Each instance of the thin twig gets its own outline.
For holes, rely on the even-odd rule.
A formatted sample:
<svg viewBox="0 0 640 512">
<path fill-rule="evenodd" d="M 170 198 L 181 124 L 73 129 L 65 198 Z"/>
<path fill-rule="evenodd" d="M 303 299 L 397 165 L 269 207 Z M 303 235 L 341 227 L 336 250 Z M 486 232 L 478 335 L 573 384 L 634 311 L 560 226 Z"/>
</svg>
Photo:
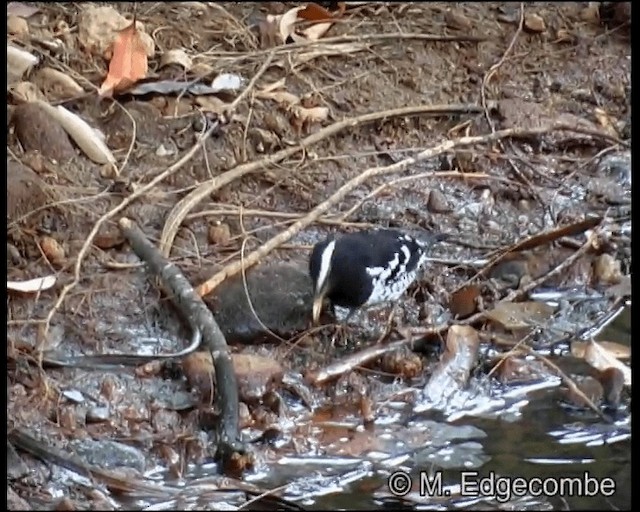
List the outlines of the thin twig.
<svg viewBox="0 0 640 512">
<path fill-rule="evenodd" d="M 56 302 L 49 312 L 45 320 L 45 333 L 47 332 L 52 318 L 61 305 L 67 295 L 80 281 L 80 273 L 83 261 L 91 246 L 96 235 L 103 224 L 114 217 L 134 201 L 152 189 L 158 184 L 173 174 L 181 168 L 190 160 L 209 137 L 218 127 L 217 123 L 203 134 L 192 148 L 181 158 L 175 163 L 147 184 L 137 189 L 129 196 L 123 199 L 121 203 L 100 217 L 87 237 L 77 256 L 74 268 L 74 279 L 63 288 Z"/>
<path fill-rule="evenodd" d="M 345 197 L 354 189 L 373 177 L 400 172 L 405 170 L 416 163 L 433 157 L 458 147 L 490 142 L 508 137 L 518 137 L 540 135 L 555 130 L 572 130 L 565 125 L 556 125 L 556 126 L 525 130 L 511 128 L 480 136 L 466 137 L 446 141 L 423 151 L 414 157 L 407 158 L 389 166 L 369 168 L 347 182 L 332 195 L 323 202 L 318 205 L 305 216 L 249 254 L 244 261 L 236 261 L 226 266 L 197 288 L 198 293 L 205 295 L 209 293 L 227 278 L 236 274 L 246 268 L 255 264 L 280 245 L 288 241 L 300 231 L 312 223 Z"/>
<path fill-rule="evenodd" d="M 315 144 L 348 128 L 352 128 L 379 120 L 402 116 L 417 115 L 445 115 L 467 113 L 480 113 L 484 110 L 477 104 L 445 104 L 443 105 L 424 105 L 405 107 L 366 114 L 336 122 L 303 139 L 297 146 L 286 148 L 259 160 L 236 166 L 211 180 L 200 185 L 177 203 L 168 216 L 160 239 L 160 249 L 163 255 L 169 256 L 170 250 L 181 223 L 191 210 L 204 199 L 220 188 L 250 173 L 262 171 L 270 165 L 281 161 Z"/>
</svg>

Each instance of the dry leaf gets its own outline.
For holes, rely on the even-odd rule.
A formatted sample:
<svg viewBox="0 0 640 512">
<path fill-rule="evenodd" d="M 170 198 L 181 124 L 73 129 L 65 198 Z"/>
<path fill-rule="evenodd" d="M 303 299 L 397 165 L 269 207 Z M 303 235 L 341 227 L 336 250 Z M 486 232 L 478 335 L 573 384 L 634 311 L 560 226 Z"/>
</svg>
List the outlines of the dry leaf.
<svg viewBox="0 0 640 512">
<path fill-rule="evenodd" d="M 448 305 L 454 318 L 464 318 L 476 312 L 478 305 L 478 300 L 481 295 L 481 290 L 479 286 L 473 284 L 464 287 L 451 294 Z"/>
<path fill-rule="evenodd" d="M 7 32 L 12 35 L 19 37 L 26 36 L 29 34 L 29 26 L 27 22 L 24 18 L 12 15 L 7 16 Z"/>
<path fill-rule="evenodd" d="M 26 103 L 38 101 L 38 100 L 45 101 L 45 96 L 36 85 L 30 82 L 19 82 L 8 89 L 16 103 Z"/>
<path fill-rule="evenodd" d="M 293 108 L 294 115 L 304 123 L 313 123 L 325 121 L 328 117 L 329 111 L 328 107 L 314 107 L 308 108 L 297 105 L 296 104 Z"/>
<path fill-rule="evenodd" d="M 9 44 L 7 47 L 7 85 L 20 81 L 24 75 L 26 73 L 39 62 L 39 58 L 26 51 Z"/>
<path fill-rule="evenodd" d="M 27 18 L 41 11 L 39 8 L 25 4 L 21 2 L 9 2 L 6 7 L 7 11 L 7 16 L 16 16 L 24 18 Z"/>
<path fill-rule="evenodd" d="M 54 107 L 45 102 L 39 101 L 38 104 L 48 113 L 57 120 L 82 151 L 93 161 L 100 164 L 115 164 L 116 160 L 110 150 L 92 127 L 77 115 L 71 112 L 61 105 Z"/>
<path fill-rule="evenodd" d="M 37 80 L 41 85 L 43 90 L 53 92 L 56 97 L 60 99 L 73 97 L 84 93 L 83 88 L 71 77 L 67 74 L 49 67 L 44 67 L 37 72 Z"/>
<path fill-rule="evenodd" d="M 113 55 L 109 67 L 109 71 L 105 80 L 98 91 L 100 96 L 109 96 L 116 92 L 120 92 L 128 88 L 146 76 L 148 67 L 146 48 L 136 27 L 135 18 L 132 23 L 120 32 L 113 46 Z"/>
<path fill-rule="evenodd" d="M 584 356 L 585 361 L 595 368 L 600 371 L 604 371 L 610 368 L 615 368 L 620 370 L 624 376 L 624 385 L 631 386 L 631 369 L 626 365 L 621 362 L 608 350 L 600 343 L 595 341 L 590 341 L 587 345 Z"/>
<path fill-rule="evenodd" d="M 300 6 L 294 8 L 279 16 L 273 17 L 273 21 L 277 22 L 280 37 L 282 42 L 286 42 L 289 36 L 294 33 L 295 28 L 295 24 L 298 20 L 298 14 L 301 10 L 305 9 L 305 6 Z M 269 22 L 269 17 L 267 17 L 267 18 Z"/>
<path fill-rule="evenodd" d="M 173 64 L 179 65 L 187 71 L 191 70 L 193 65 L 192 60 L 183 49 L 174 49 L 166 52 L 162 55 L 160 62 L 160 68 Z"/>
<path fill-rule="evenodd" d="M 26 281 L 7 281 L 7 289 L 26 293 L 35 292 L 46 290 L 54 286 L 57 278 L 53 275 L 33 279 Z"/>
<path fill-rule="evenodd" d="M 628 345 L 624 345 L 616 342 L 606 341 L 598 341 L 597 343 L 614 357 L 618 359 L 629 359 L 631 356 L 631 349 Z M 571 354 L 577 358 L 584 358 L 589 344 L 590 342 L 576 340 L 571 343 Z"/>
<path fill-rule="evenodd" d="M 44 236 L 41 241 L 40 244 L 42 251 L 51 264 L 55 266 L 60 266 L 64 263 L 66 254 L 63 247 L 53 238 L 48 236 Z"/>
<path fill-rule="evenodd" d="M 553 307 L 541 302 L 530 301 L 517 303 L 511 302 L 499 302 L 494 309 L 486 312 L 487 317 L 505 328 L 510 330 L 538 326 L 549 320 L 554 311 Z"/>
<path fill-rule="evenodd" d="M 334 19 L 334 16 L 323 7 L 317 4 L 313 3 L 309 3 L 300 10 L 298 14 L 298 18 L 314 22 L 326 22 Z M 342 6 L 344 11 L 344 4 L 343 6 Z"/>
</svg>

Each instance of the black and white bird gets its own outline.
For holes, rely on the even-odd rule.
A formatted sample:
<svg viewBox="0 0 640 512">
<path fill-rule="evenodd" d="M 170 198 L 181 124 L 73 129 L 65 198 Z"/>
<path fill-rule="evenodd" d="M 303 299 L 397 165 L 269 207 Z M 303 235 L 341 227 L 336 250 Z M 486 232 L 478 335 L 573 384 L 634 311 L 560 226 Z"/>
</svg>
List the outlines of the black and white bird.
<svg viewBox="0 0 640 512">
<path fill-rule="evenodd" d="M 359 308 L 390 301 L 397 300 L 415 280 L 426 261 L 428 248 L 433 243 L 444 239 L 445 235 L 424 233 L 419 236 L 412 236 L 393 229 L 377 229 L 351 233 L 336 237 L 332 235 L 314 246 L 309 263 L 309 271 L 314 287 L 313 318 L 314 324 L 319 321 L 324 299 L 328 298 L 332 305 L 350 309 L 349 317 Z"/>
</svg>

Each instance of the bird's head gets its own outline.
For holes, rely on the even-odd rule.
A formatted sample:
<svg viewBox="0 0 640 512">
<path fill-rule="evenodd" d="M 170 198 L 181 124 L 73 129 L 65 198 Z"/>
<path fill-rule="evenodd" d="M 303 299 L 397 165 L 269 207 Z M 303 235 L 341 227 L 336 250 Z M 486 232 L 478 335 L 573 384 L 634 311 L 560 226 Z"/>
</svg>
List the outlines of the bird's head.
<svg viewBox="0 0 640 512">
<path fill-rule="evenodd" d="M 332 282 L 332 269 L 333 257 L 336 241 L 334 238 L 330 238 L 314 246 L 311 256 L 309 269 L 314 288 L 314 295 L 312 316 L 314 324 L 318 323 L 322 310 L 323 302 L 326 296 L 331 292 Z"/>
</svg>

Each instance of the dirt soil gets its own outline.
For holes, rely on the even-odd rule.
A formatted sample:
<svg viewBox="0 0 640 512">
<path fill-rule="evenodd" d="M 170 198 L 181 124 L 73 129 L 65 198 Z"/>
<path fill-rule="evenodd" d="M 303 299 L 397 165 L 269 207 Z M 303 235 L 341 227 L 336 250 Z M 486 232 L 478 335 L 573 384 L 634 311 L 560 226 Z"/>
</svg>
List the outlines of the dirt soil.
<svg viewBox="0 0 640 512">
<path fill-rule="evenodd" d="M 281 42 L 265 25 L 266 16 L 284 14 L 295 3 L 157 3 L 138 3 L 137 17 L 156 44 L 146 80 L 200 78 L 205 85 L 224 72 L 242 77 L 242 88 L 213 95 L 171 94 L 117 95 L 116 101 L 95 95 L 108 70 L 108 61 L 78 43 L 84 4 L 34 4 L 40 11 L 26 18 L 27 29 L 9 33 L 10 43 L 38 55 L 40 63 L 8 87 L 8 280 L 23 280 L 54 274 L 56 286 L 37 294 L 10 294 L 8 302 L 8 427 L 20 427 L 68 453 L 85 453 L 72 443 L 113 441 L 137 451 L 119 465 L 145 472 L 159 464 L 175 477 L 210 455 L 200 394 L 178 363 L 123 370 L 38 368 L 38 354 L 165 353 L 189 345 L 188 331 L 117 228 L 120 217 L 132 218 L 152 242 L 166 241 L 166 221 L 177 202 L 200 185 L 250 162 L 260 162 L 254 170 L 215 188 L 189 210 L 170 245 L 170 257 L 196 285 L 288 228 L 368 168 L 387 166 L 449 140 L 505 129 L 536 130 L 560 121 L 577 129 L 487 141 L 438 152 L 436 157 L 366 179 L 259 261 L 259 267 L 284 263 L 299 270 L 254 278 L 278 289 L 302 310 L 300 315 L 283 315 L 294 306 L 262 295 L 265 322 L 282 340 L 265 346 L 264 327 L 239 297 L 237 283 L 230 293 L 222 286 L 209 300 L 211 308 L 230 311 L 224 334 L 254 345 L 234 344 L 234 350 L 278 362 L 261 368 L 265 395 L 289 372 L 300 374 L 321 368 L 341 353 L 376 342 L 387 316 L 371 315 L 344 346 L 333 328 L 307 330 L 311 285 L 304 279 L 310 247 L 328 233 L 374 226 L 437 230 L 451 234 L 452 242 L 435 249 L 432 276 L 413 288 L 396 325 L 414 328 L 452 322 L 451 306 L 461 318 L 540 277 L 583 247 L 586 229 L 568 234 L 564 244 L 547 244 L 517 256 L 478 281 L 477 294 L 452 302 L 451 294 L 480 269 L 460 263 L 485 257 L 535 234 L 605 216 L 614 220 L 602 243 L 543 284 L 556 287 L 616 285 L 629 270 L 631 249 L 622 227 L 630 211 L 630 51 L 628 4 L 526 3 L 523 17 L 518 3 L 352 3 L 318 43 Z M 14 508 L 62 506 L 60 495 L 78 509 L 114 507 L 110 496 L 76 479 L 60 478 L 49 485 L 47 467 L 26 455 L 17 456 L 8 494 Z M 33 98 L 69 109 L 102 133 L 118 169 L 93 161 L 46 111 L 33 101 L 25 102 L 20 83 L 31 82 Z M 278 407 L 247 391 L 242 423 L 258 436 L 278 421 Z M 214 133 L 175 171 L 115 214 L 109 213 L 189 152 L 210 126 Z M 403 352 L 402 364 L 387 364 L 388 373 L 418 374 L 436 359 Z M 297 147 L 303 139 L 340 120 L 388 110 L 371 122 L 357 120 L 334 133 Z M 45 66 L 70 76 L 86 93 L 72 95 L 44 79 Z M 162 56 L 181 48 L 192 58 L 192 70 L 175 64 L 161 67 Z M 135 3 L 107 4 L 131 20 Z M 336 395 L 332 385 L 312 391 L 315 401 Z M 268 58 L 273 59 L 254 84 L 250 83 Z M 269 160 L 269 156 L 290 148 L 291 155 Z M 247 86 L 252 88 L 235 106 L 231 104 Z M 74 277 L 61 305 L 55 302 Z M 434 114 L 425 107 L 444 106 Z"/>
</svg>

